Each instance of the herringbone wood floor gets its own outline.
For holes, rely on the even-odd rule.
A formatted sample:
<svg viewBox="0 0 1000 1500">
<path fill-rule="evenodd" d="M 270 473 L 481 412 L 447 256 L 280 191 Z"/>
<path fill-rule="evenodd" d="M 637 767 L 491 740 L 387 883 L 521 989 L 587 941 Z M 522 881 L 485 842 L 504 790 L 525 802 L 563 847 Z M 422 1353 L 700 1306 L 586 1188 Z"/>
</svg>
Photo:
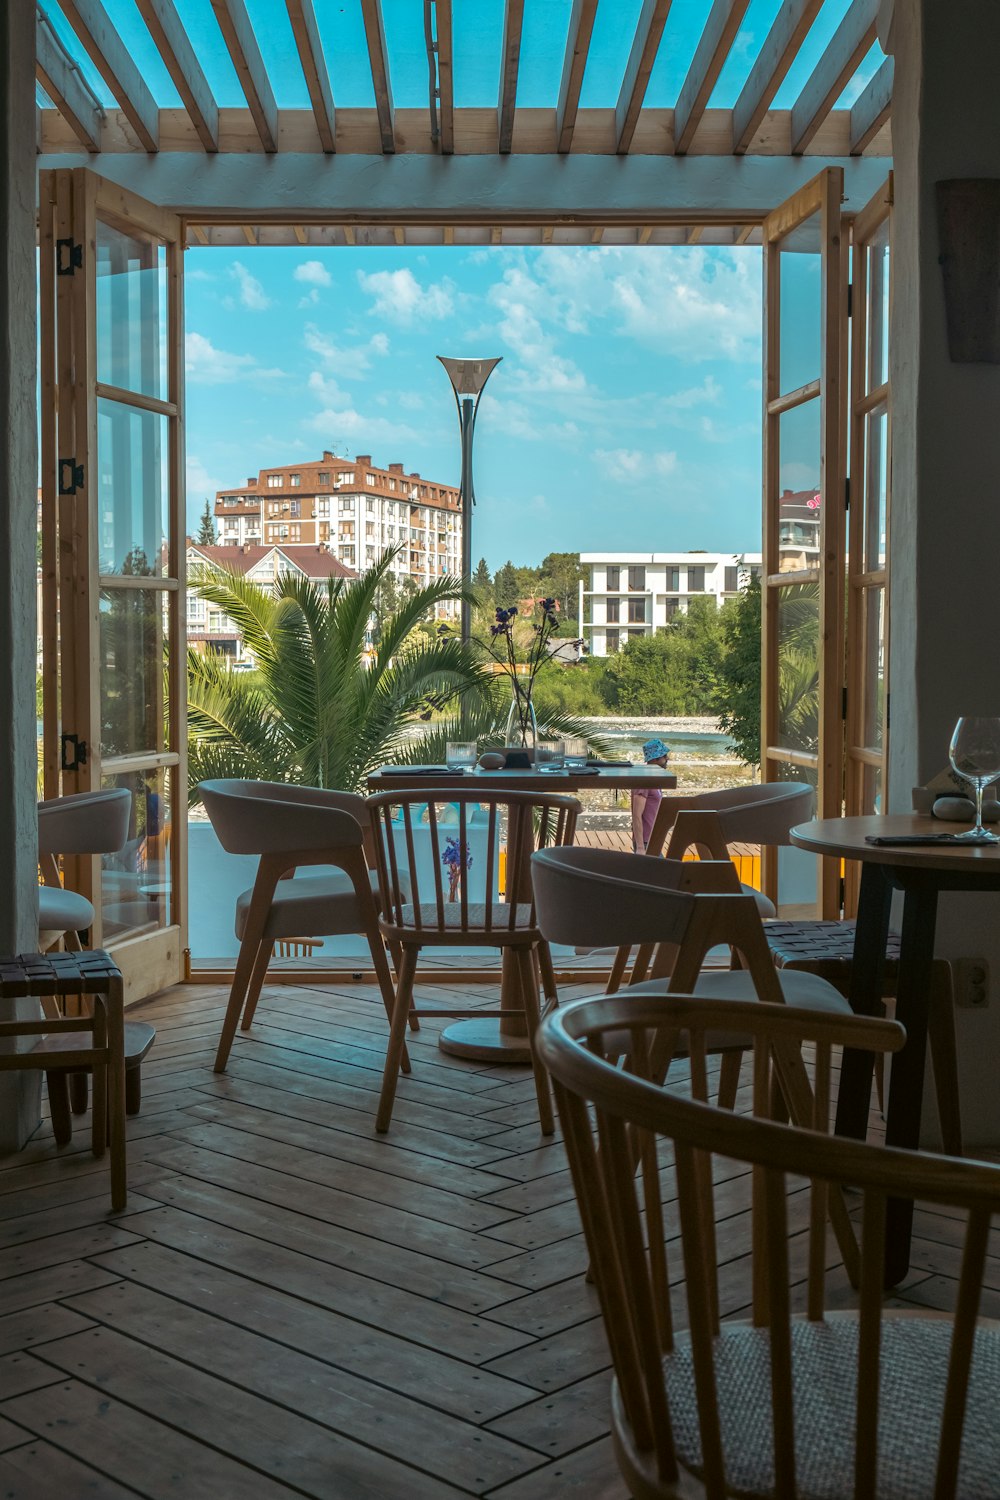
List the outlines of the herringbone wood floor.
<svg viewBox="0 0 1000 1500">
<path fill-rule="evenodd" d="M 226 1077 L 210 1071 L 225 998 L 221 989 L 191 986 L 172 991 L 142 1009 L 159 1034 L 145 1065 L 143 1112 L 130 1123 L 130 1199 L 127 1214 L 110 1216 L 105 1169 L 88 1155 L 84 1121 L 70 1149 L 57 1153 L 47 1128 L 0 1172 L 0 1496 L 13 1500 L 184 1496 L 184 1500 L 263 1500 L 300 1494 L 326 1500 L 437 1500 L 460 1494 L 523 1500 L 568 1496 L 623 1500 L 607 1434 L 608 1359 L 561 1146 L 541 1143 L 528 1071 L 473 1066 L 440 1054 L 431 1023 L 410 1040 L 413 1076 L 401 1082 L 391 1134 L 376 1138 L 372 1121 L 386 1033 L 382 1006 L 370 988 L 271 987 L 250 1036 L 238 1038 Z M 944 1215 L 922 1214 L 905 1298 L 935 1306 L 951 1298 L 956 1224 Z M 719 1187 L 725 1311 L 745 1306 L 749 1182 L 739 1174 Z M 982 1310 L 1000 1313 L 999 1270 Z M 489 986 L 462 991 L 490 1003 Z M 834 1275 L 833 1299 L 849 1300 Z"/>
</svg>

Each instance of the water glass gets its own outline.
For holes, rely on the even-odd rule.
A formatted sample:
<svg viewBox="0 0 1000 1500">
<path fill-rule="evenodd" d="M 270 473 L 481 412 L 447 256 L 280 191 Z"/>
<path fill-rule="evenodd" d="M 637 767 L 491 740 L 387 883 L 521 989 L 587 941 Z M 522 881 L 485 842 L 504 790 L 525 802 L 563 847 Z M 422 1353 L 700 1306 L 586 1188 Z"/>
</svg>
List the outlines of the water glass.
<svg viewBox="0 0 1000 1500">
<path fill-rule="evenodd" d="M 997 841 L 997 836 L 984 828 L 982 816 L 983 794 L 986 787 L 1000 779 L 1000 718 L 990 717 L 964 716 L 957 721 L 949 749 L 949 757 L 955 773 L 973 787 L 976 801 L 976 820 L 974 829 L 955 837 L 982 840 Z"/>
<path fill-rule="evenodd" d="M 446 765 L 449 770 L 464 773 L 471 772 L 475 767 L 477 760 L 477 742 L 448 742 L 446 746 Z"/>
<path fill-rule="evenodd" d="M 586 740 L 579 737 L 566 737 L 564 741 L 564 763 L 567 769 L 577 769 L 586 767 L 589 756 L 589 748 Z"/>
<path fill-rule="evenodd" d="M 536 769 L 541 772 L 562 772 L 564 768 L 564 741 L 560 739 L 543 739 L 538 741 L 536 753 Z"/>
</svg>

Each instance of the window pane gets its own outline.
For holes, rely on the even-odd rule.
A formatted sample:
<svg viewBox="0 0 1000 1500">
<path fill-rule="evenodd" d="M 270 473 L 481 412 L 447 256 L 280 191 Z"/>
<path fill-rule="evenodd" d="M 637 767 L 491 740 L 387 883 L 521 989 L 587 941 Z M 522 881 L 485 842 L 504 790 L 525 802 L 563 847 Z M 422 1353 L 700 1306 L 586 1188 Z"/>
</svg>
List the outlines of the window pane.
<svg viewBox="0 0 1000 1500">
<path fill-rule="evenodd" d="M 888 412 L 883 405 L 866 416 L 865 440 L 866 454 L 865 485 L 865 539 L 863 568 L 868 572 L 885 566 L 886 552 Z"/>
<path fill-rule="evenodd" d="M 129 235 L 98 220 L 96 246 L 96 342 L 98 381 L 161 399 L 167 399 L 166 254 L 164 245 L 145 237 Z"/>
<path fill-rule="evenodd" d="M 144 588 L 110 588 L 102 590 L 99 621 L 100 663 L 101 747 L 103 757 L 161 751 L 168 743 L 168 711 L 164 683 L 167 595 L 161 591 Z"/>
<path fill-rule="evenodd" d="M 818 906 L 820 858 L 806 851 L 789 845 L 776 848 L 773 853 L 777 861 L 777 899 L 778 917 L 787 920 L 811 918 L 819 915 Z M 769 779 L 810 784 L 815 791 L 818 785 L 818 771 L 814 768 L 806 768 L 781 762 L 770 762 Z"/>
<path fill-rule="evenodd" d="M 159 768 L 103 777 L 104 787 L 127 787 L 132 793 L 132 809 L 127 840 L 123 850 L 102 858 L 102 913 L 105 941 L 138 930 L 146 931 L 169 925 L 172 920 L 172 889 L 170 860 L 172 788 L 173 772 Z"/>
<path fill-rule="evenodd" d="M 786 572 L 816 566 L 819 560 L 821 511 L 820 492 L 821 402 L 818 397 L 785 411 L 778 419 L 779 479 L 779 572 Z"/>
<path fill-rule="evenodd" d="M 821 327 L 822 266 L 819 252 L 819 215 L 815 215 L 779 245 L 779 389 L 783 395 L 821 377 Z"/>
<path fill-rule="evenodd" d="M 98 459 L 99 477 L 98 566 L 101 574 L 124 573 L 160 575 L 170 572 L 169 535 L 168 418 L 114 401 L 98 400 Z"/>
<path fill-rule="evenodd" d="M 778 709 L 777 747 L 818 754 L 819 702 L 819 584 L 814 582 L 783 586 L 778 589 Z"/>
<path fill-rule="evenodd" d="M 887 219 L 874 234 L 867 252 L 868 262 L 867 266 L 869 297 L 868 352 L 868 391 L 888 381 L 890 251 L 889 246 L 889 223 Z"/>
<path fill-rule="evenodd" d="M 885 696 L 885 676 L 884 591 L 880 586 L 863 590 L 863 714 L 862 731 L 864 748 L 881 751 L 883 744 Z"/>
</svg>

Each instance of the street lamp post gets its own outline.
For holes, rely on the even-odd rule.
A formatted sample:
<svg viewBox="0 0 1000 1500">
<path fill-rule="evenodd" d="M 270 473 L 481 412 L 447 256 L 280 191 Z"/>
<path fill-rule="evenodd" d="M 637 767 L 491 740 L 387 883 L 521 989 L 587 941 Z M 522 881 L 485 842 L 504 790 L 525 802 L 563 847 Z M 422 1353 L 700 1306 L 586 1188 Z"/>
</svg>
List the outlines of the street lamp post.
<svg viewBox="0 0 1000 1500">
<path fill-rule="evenodd" d="M 460 488 L 462 511 L 462 574 L 466 586 L 470 585 L 472 574 L 472 509 L 475 503 L 472 462 L 473 438 L 476 415 L 480 399 L 488 379 L 501 357 L 483 360 L 459 359 L 436 356 L 444 367 L 453 386 L 460 424 L 461 440 L 461 475 Z M 463 642 L 471 637 L 471 605 L 464 600 L 461 607 L 461 633 Z"/>
</svg>

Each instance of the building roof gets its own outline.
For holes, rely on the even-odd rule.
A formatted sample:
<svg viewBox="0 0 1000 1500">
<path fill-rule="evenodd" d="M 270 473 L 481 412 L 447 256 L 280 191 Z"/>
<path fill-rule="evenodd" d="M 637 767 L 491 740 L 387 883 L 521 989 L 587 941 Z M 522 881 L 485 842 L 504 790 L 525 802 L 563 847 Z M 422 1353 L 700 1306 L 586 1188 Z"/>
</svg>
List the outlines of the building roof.
<svg viewBox="0 0 1000 1500">
<path fill-rule="evenodd" d="M 362 492 L 368 495 L 381 494 L 397 500 L 456 511 L 460 508 L 460 491 L 458 487 L 429 479 L 417 472 L 405 473 L 403 463 L 395 462 L 385 467 L 374 465 L 369 454 L 359 454 L 353 459 L 339 457 L 326 450 L 321 459 L 289 464 L 264 466 L 255 477 L 249 476 L 245 485 L 232 486 L 216 491 L 217 514 L 235 515 L 247 511 L 247 507 L 228 505 L 222 512 L 217 508 L 225 497 L 237 496 L 255 501 L 265 498 L 276 499 L 287 491 L 291 496 L 310 497 L 317 493 Z M 267 482 L 268 476 L 298 475 L 301 483 L 270 486 Z M 350 472 L 350 478 L 341 481 L 334 476 Z M 370 485 L 366 480 L 370 473 L 377 483 Z M 320 474 L 328 475 L 325 481 L 320 480 Z"/>
<path fill-rule="evenodd" d="M 190 542 L 188 546 L 189 555 L 194 553 L 211 566 L 223 567 L 244 575 L 250 572 L 269 556 L 275 554 L 311 581 L 325 581 L 330 578 L 356 578 L 358 574 L 343 564 L 324 547 L 309 545 L 232 546 L 218 545 L 209 546 Z"/>
</svg>

